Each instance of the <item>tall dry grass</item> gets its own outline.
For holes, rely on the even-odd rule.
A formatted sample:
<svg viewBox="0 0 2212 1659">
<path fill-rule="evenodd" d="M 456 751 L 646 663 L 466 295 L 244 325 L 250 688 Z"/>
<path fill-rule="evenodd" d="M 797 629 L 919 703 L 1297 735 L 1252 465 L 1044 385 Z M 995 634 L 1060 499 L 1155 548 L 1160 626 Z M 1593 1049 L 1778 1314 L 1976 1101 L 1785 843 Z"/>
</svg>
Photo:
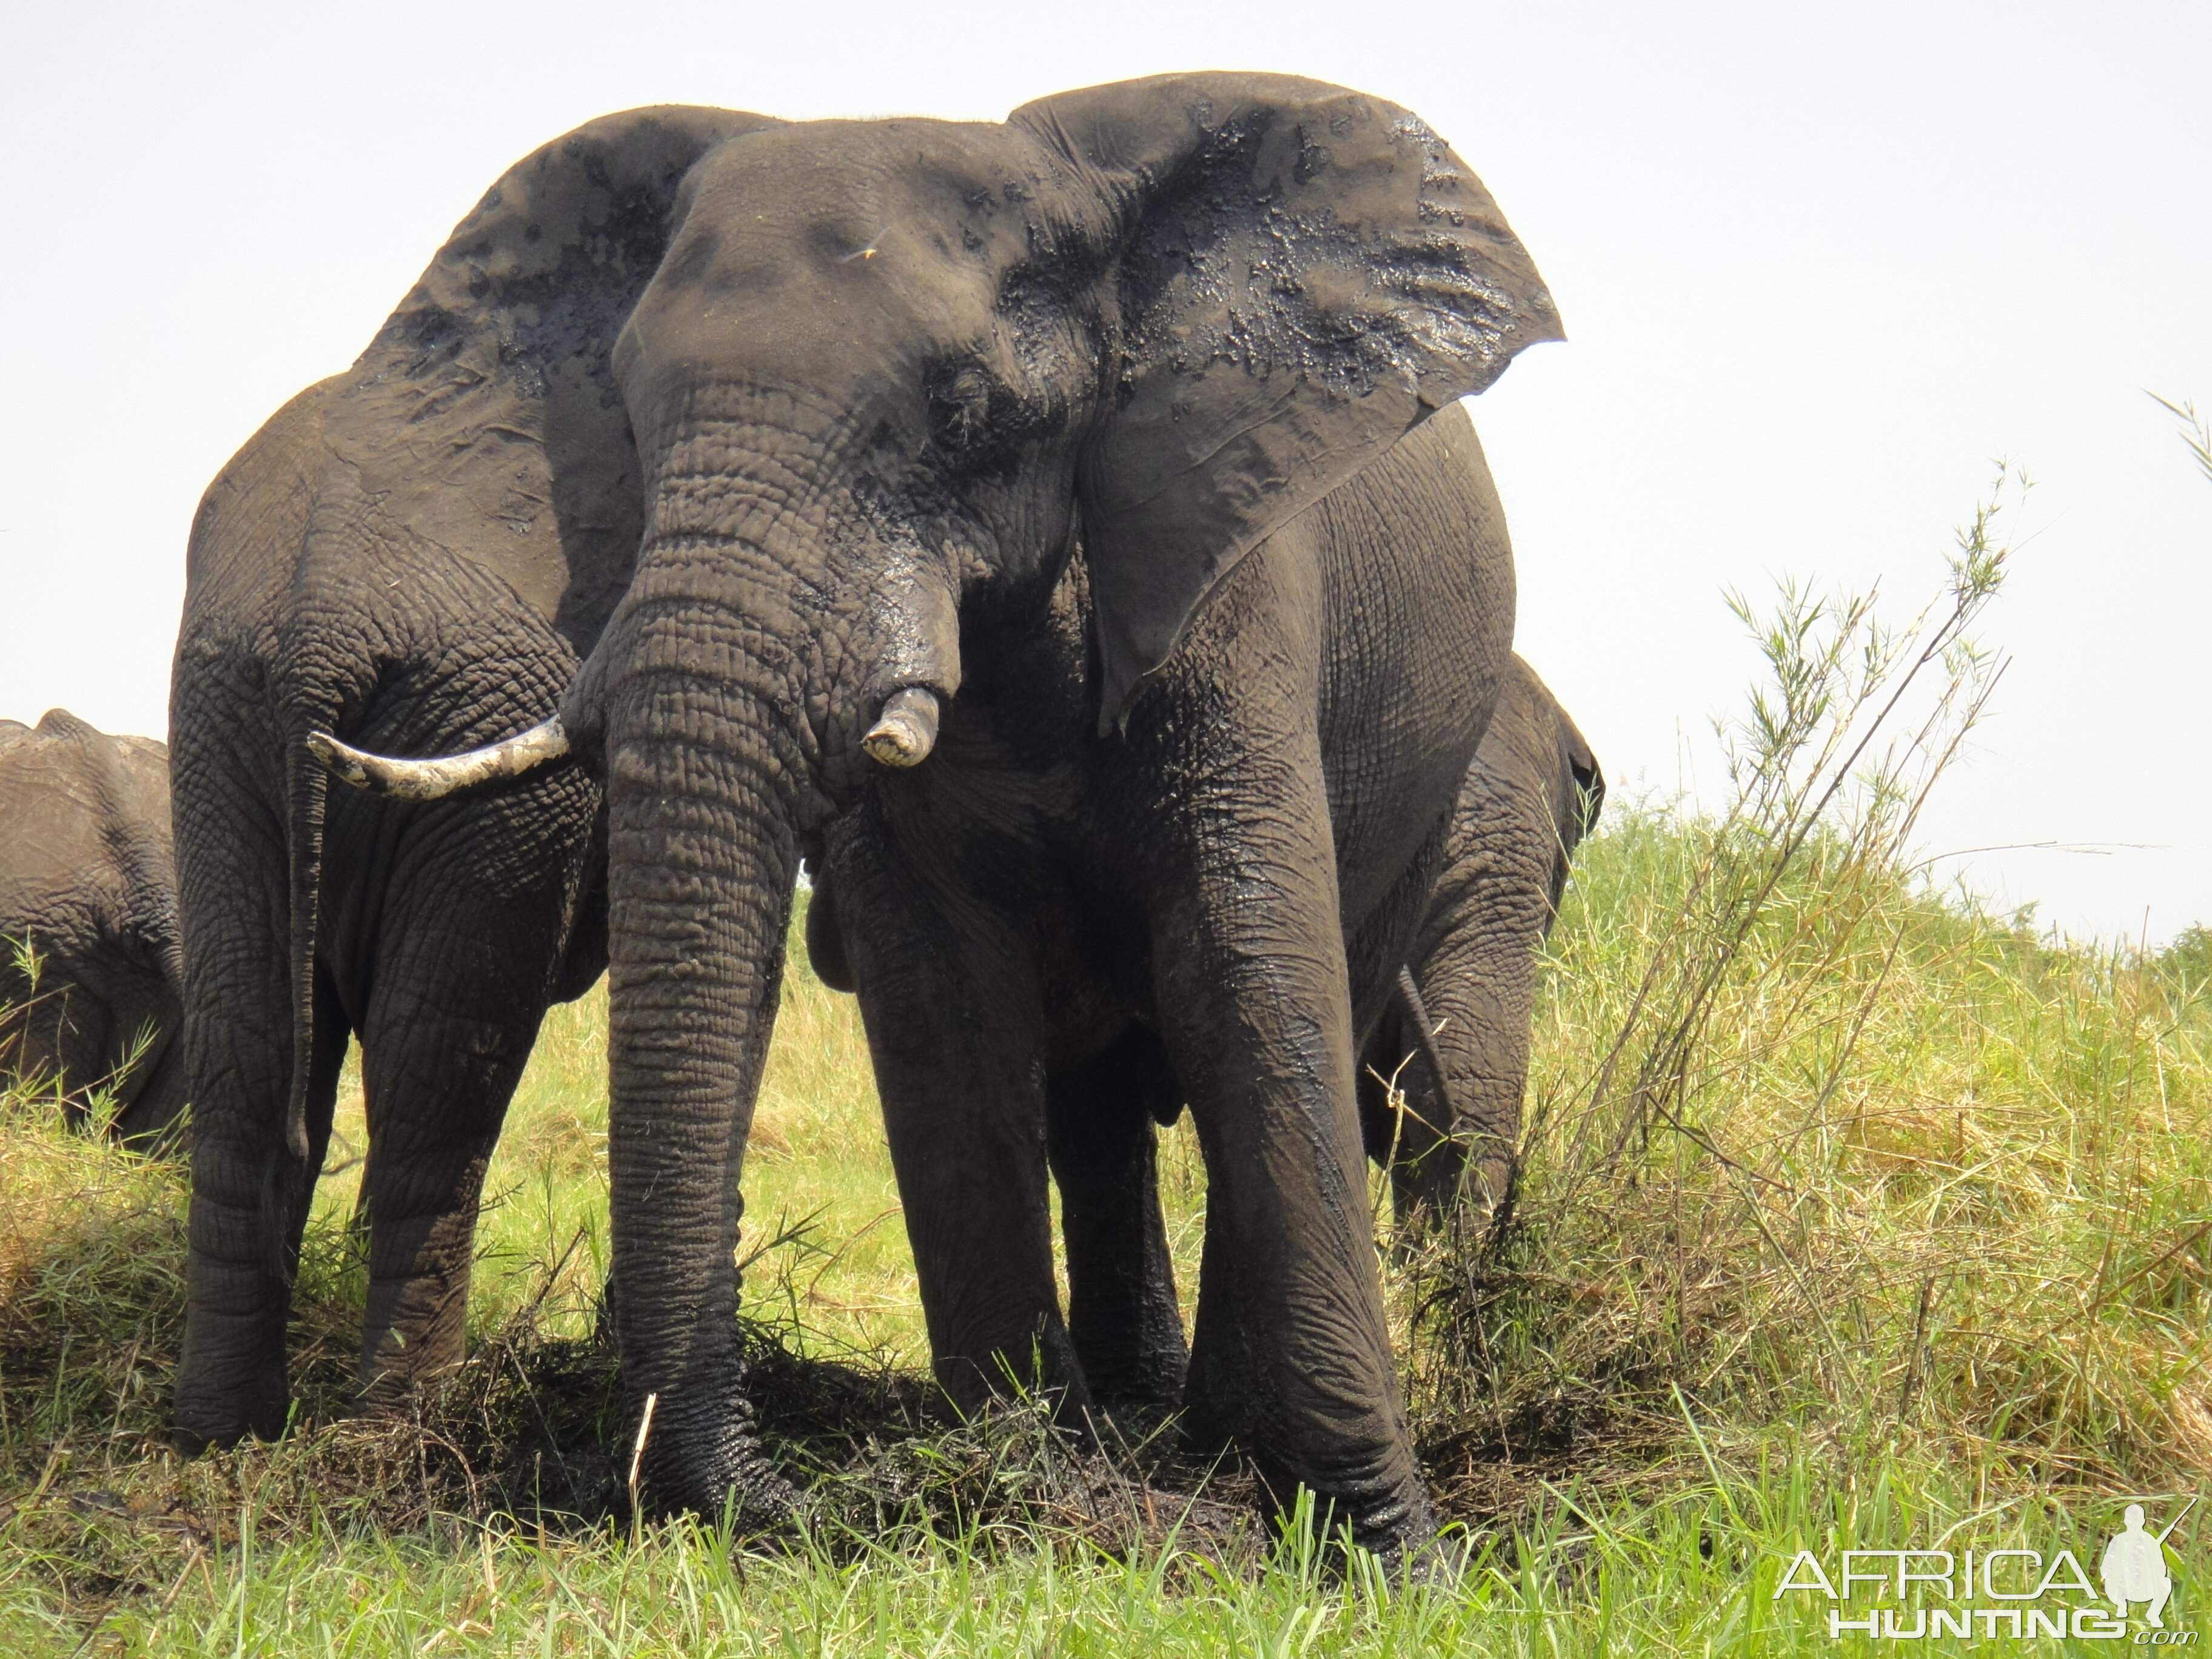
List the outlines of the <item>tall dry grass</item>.
<svg viewBox="0 0 2212 1659">
<path fill-rule="evenodd" d="M 1593 1460 L 1629 1482 L 1722 1452 L 1758 1460 L 1784 1442 L 1820 1445 L 1841 1478 L 1886 1450 L 1940 1462 L 1976 1482 L 2152 1491 L 2212 1474 L 2212 1032 L 2199 979 L 2125 949 L 2052 944 L 1936 884 L 1913 850 L 1922 805 L 1964 746 L 2004 665 L 1974 642 L 1975 623 L 2002 587 L 2021 487 L 2001 475 L 1998 490 L 1961 532 L 1943 596 L 1905 626 L 1887 629 L 1871 597 L 1818 598 L 1786 586 L 1769 615 L 1736 603 L 1767 670 L 1742 720 L 1722 729 L 1734 796 L 1715 817 L 1631 806 L 1586 847 L 1548 968 L 1522 1156 L 1527 1177 L 1509 1211 L 1416 1263 L 1409 1281 L 1415 1394 L 1438 1471 L 1464 1487 L 1471 1507 L 1510 1507 L 1534 1477 Z"/>
</svg>

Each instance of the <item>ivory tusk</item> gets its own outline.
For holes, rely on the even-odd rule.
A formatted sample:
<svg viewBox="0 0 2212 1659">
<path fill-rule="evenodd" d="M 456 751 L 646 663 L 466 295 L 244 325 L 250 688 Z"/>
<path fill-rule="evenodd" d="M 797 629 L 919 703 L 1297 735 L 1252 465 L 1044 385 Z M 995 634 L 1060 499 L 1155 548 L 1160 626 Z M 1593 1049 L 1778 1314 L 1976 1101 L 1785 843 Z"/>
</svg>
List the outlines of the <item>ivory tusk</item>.
<svg viewBox="0 0 2212 1659">
<path fill-rule="evenodd" d="M 901 769 L 915 767 L 928 757 L 936 740 L 940 717 L 939 704 L 934 693 L 926 687 L 910 686 L 894 693 L 884 704 L 878 720 L 863 738 L 863 747 L 872 758 L 884 765 Z"/>
<path fill-rule="evenodd" d="M 415 801 L 435 800 L 489 782 L 510 779 L 570 752 L 568 738 L 557 716 L 514 737 L 480 749 L 451 756 L 412 759 L 374 755 L 351 747 L 326 732 L 311 732 L 305 742 L 311 757 L 343 781 L 368 792 Z"/>
</svg>

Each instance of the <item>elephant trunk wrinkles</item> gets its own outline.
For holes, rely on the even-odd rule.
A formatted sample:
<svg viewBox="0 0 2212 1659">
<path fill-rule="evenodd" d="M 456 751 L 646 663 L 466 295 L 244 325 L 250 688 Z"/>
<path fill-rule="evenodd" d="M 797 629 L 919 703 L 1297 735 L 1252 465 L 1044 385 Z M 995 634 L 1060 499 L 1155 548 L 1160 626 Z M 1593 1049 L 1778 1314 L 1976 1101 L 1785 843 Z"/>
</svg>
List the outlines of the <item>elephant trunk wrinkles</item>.
<svg viewBox="0 0 2212 1659">
<path fill-rule="evenodd" d="M 643 1475 L 656 1504 L 716 1514 L 732 1496 L 750 1520 L 773 1519 L 789 1508 L 792 1495 L 759 1453 L 744 1390 L 735 1253 L 743 1206 L 738 1187 L 751 1114 L 775 1018 L 798 857 L 794 815 L 770 749 L 780 718 L 745 692 L 696 674 L 645 674 L 619 691 L 609 729 L 611 1054 L 610 1154 L 615 1319 L 627 1390 L 636 1411 L 658 1396 Z"/>
<path fill-rule="evenodd" d="M 810 400 L 739 387 L 704 387 L 670 398 L 673 411 L 641 417 L 641 451 L 651 453 L 645 553 L 610 635 L 634 635 L 651 617 L 706 599 L 721 618 L 701 620 L 686 640 L 696 665 L 781 692 L 803 690 L 817 779 L 841 791 L 860 758 L 893 769 L 921 763 L 934 744 L 939 701 L 957 694 L 961 680 L 957 559 L 939 532 L 850 480 L 868 467 L 868 434 L 800 406 Z M 572 700 L 586 725 L 589 697 Z"/>
<path fill-rule="evenodd" d="M 673 438 L 653 472 L 645 548 L 623 602 L 563 708 L 581 750 L 604 765 L 608 811 L 611 1035 L 610 1139 L 616 1328 L 633 1407 L 657 1395 L 643 1474 L 657 1504 L 717 1514 L 732 1496 L 756 1520 L 779 1515 L 793 1500 L 759 1453 L 743 1388 L 736 1265 L 744 1150 L 776 1008 L 801 833 L 820 824 L 870 766 L 920 764 L 935 737 L 937 696 L 958 686 L 957 628 L 948 573 L 915 541 L 899 542 L 831 511 L 799 436 L 772 443 L 710 420 Z"/>
</svg>

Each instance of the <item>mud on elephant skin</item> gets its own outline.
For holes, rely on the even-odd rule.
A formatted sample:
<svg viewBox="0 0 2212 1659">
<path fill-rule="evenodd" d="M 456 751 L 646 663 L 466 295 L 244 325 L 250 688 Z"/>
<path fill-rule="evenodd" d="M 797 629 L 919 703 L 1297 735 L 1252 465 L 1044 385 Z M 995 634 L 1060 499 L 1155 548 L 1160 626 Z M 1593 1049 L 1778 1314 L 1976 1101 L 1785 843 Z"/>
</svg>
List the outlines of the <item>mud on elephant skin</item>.
<svg viewBox="0 0 2212 1659">
<path fill-rule="evenodd" d="M 641 473 L 605 350 L 664 254 L 677 189 L 700 153 L 759 118 L 677 106 L 592 124 L 512 168 L 462 224 L 352 368 L 304 392 L 270 419 L 210 485 L 194 524 L 172 694 L 177 850 L 186 966 L 185 1046 L 195 1109 L 187 1327 L 174 1406 L 177 1439 L 188 1448 L 281 1431 L 288 1412 L 284 1334 L 293 1267 L 349 1035 L 361 1039 L 370 1138 L 362 1196 L 370 1231 L 370 1291 L 359 1367 L 364 1401 L 375 1408 L 459 1356 L 477 1209 L 485 1164 L 545 1008 L 592 985 L 605 968 L 604 811 L 597 783 L 574 769 L 544 773 L 473 799 L 395 807 L 337 791 L 305 751 L 309 732 L 332 726 L 385 747 L 426 750 L 483 742 L 550 714 L 630 580 L 644 520 Z"/>
<path fill-rule="evenodd" d="M 182 975 L 176 915 L 166 746 L 152 738 L 105 734 L 63 709 L 52 709 L 33 728 L 0 720 L 0 1073 L 57 1097 L 72 1123 L 86 1124 L 99 1096 L 112 1107 L 111 1131 L 131 1145 L 156 1146 L 176 1122 L 186 1097 L 177 1036 L 181 1022 Z"/>
<path fill-rule="evenodd" d="M 1470 424 L 1454 406 L 1559 326 L 1536 271 L 1474 175 L 1411 113 L 1358 93 L 1281 76 L 1207 74 L 1134 82 L 1046 98 L 999 125 L 903 120 L 762 126 L 706 148 L 678 189 L 666 252 L 600 363 L 634 432 L 646 488 L 636 574 L 550 725 L 453 765 L 380 760 L 342 720 L 321 750 L 349 781 L 419 799 L 466 778 L 514 777 L 564 746 L 606 782 L 611 1032 L 610 1151 L 617 1332 L 627 1389 L 657 1403 L 644 1476 L 661 1503 L 772 1511 L 782 1499 L 754 1441 L 734 1320 L 740 1174 L 802 848 L 837 887 L 941 1382 L 969 1401 L 1015 1377 L 1088 1399 L 1053 1292 L 1042 1098 L 1152 1016 L 1205 1141 L 1212 1197 L 1191 1388 L 1284 1499 L 1304 1484 L 1382 1547 L 1419 1543 L 1431 1527 L 1397 1397 L 1363 1200 L 1352 1038 L 1389 995 L 1510 652 L 1512 578 L 1501 514 Z M 506 266 L 487 254 L 471 290 L 499 304 Z"/>
</svg>

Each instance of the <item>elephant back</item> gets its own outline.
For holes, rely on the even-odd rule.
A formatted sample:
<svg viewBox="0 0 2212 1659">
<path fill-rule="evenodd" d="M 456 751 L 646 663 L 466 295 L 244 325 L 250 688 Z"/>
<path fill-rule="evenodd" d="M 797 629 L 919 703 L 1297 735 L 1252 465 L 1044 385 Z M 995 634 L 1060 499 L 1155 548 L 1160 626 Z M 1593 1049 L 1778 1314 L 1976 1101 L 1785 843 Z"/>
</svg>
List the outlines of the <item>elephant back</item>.
<svg viewBox="0 0 2212 1659">
<path fill-rule="evenodd" d="M 173 997 L 180 985 L 166 746 L 149 738 L 107 736 L 64 709 L 54 709 L 34 728 L 0 729 L 0 1001 L 20 1002 L 34 990 L 17 948 L 27 940 L 42 963 L 36 989 L 43 996 L 81 972 L 127 971 L 161 984 Z"/>
<path fill-rule="evenodd" d="M 157 956 L 173 940 L 173 879 L 166 746 L 148 738 L 108 736 L 64 709 L 49 710 L 36 727 L 0 731 L 0 934 L 40 914 L 98 918 L 100 932 L 149 933 Z"/>
</svg>

